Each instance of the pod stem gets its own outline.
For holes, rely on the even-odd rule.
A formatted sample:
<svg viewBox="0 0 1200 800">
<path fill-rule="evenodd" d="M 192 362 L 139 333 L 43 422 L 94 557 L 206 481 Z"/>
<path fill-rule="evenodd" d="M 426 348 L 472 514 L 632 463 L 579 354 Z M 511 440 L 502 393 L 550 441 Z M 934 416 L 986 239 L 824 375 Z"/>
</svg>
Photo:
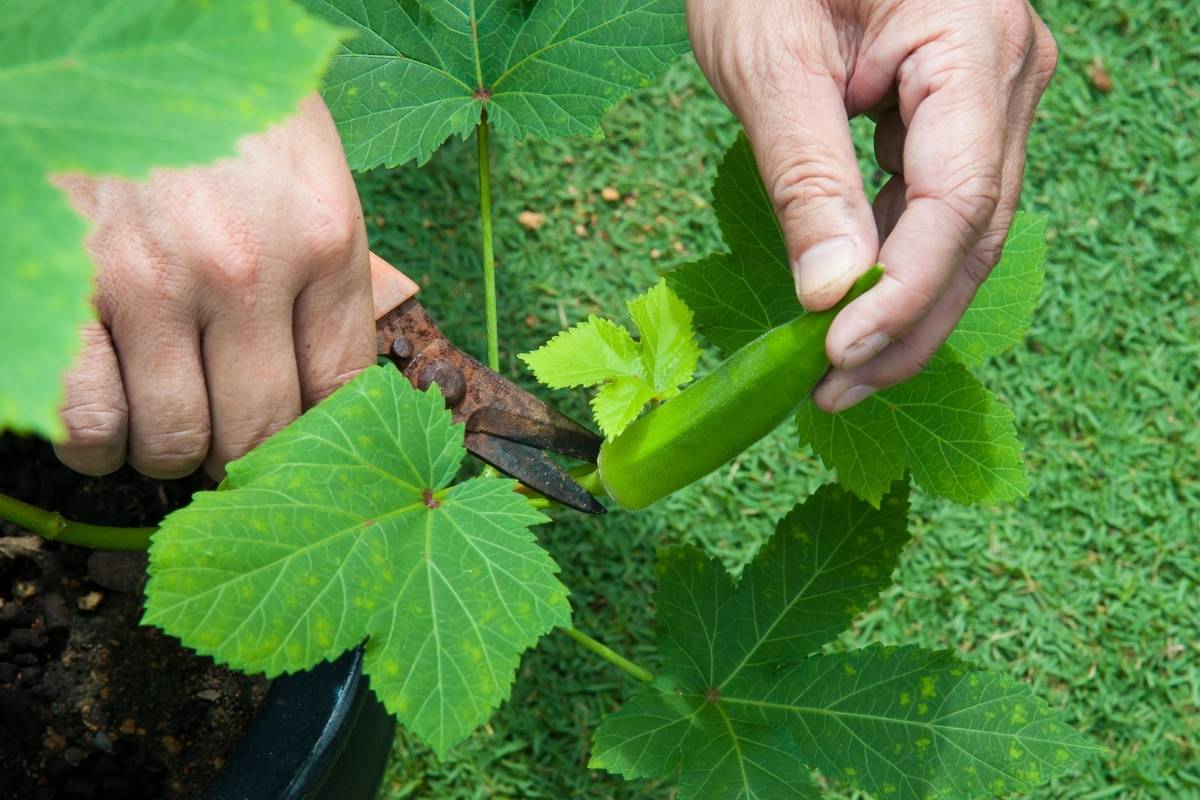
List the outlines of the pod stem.
<svg viewBox="0 0 1200 800">
<path fill-rule="evenodd" d="M 94 525 L 67 520 L 60 514 L 31 505 L 4 494 L 0 494 L 0 519 L 5 519 L 49 540 L 98 549 L 115 550 L 144 550 L 149 547 L 151 535 L 158 529 L 154 527 L 123 527 Z"/>
</svg>

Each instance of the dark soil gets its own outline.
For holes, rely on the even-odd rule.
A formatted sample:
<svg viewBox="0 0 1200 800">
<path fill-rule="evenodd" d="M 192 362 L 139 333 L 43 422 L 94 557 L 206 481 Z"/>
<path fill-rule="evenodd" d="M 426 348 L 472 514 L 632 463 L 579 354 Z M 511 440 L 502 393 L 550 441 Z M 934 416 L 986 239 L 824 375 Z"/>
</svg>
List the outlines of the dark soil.
<svg viewBox="0 0 1200 800">
<path fill-rule="evenodd" d="M 236 674 L 186 650 L 158 630 L 139 626 L 145 565 L 144 553 L 101 552 L 43 541 L 8 523 L 0 523 L 0 800 L 193 798 L 204 788 L 253 717 L 266 694 L 265 681 Z M 127 468 L 101 479 L 82 477 L 61 466 L 48 444 L 4 435 L 0 439 L 0 491 L 88 523 L 131 526 L 152 525 L 211 483 L 201 475 L 175 481 L 152 481 Z"/>
</svg>

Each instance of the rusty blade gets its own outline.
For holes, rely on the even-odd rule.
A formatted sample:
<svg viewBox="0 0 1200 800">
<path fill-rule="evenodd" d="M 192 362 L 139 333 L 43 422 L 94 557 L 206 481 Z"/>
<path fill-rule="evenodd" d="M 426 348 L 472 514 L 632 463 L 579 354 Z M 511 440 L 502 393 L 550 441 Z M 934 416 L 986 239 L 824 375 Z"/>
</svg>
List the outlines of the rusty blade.
<svg viewBox="0 0 1200 800">
<path fill-rule="evenodd" d="M 596 462 L 602 441 L 596 434 L 550 407 L 542 405 L 534 416 L 528 416 L 526 408 L 511 409 L 495 406 L 482 408 L 472 414 L 466 421 L 467 431 L 491 434 L 543 450 L 547 450 L 592 463 Z"/>
<path fill-rule="evenodd" d="M 469 450 L 486 463 L 515 478 L 523 484 L 568 507 L 588 514 L 604 514 L 607 510 L 562 468 L 556 464 L 541 449 L 508 439 L 477 432 L 467 432 L 466 445 Z"/>
<path fill-rule="evenodd" d="M 444 336 L 417 301 L 412 298 L 376 321 L 377 354 L 390 359 L 413 385 L 422 390 L 437 382 L 456 421 L 466 423 L 466 447 L 486 462 L 555 501 L 588 513 L 603 513 L 603 507 L 541 451 L 550 450 L 594 463 L 602 441 L 596 434 L 557 411 L 457 348 Z"/>
</svg>

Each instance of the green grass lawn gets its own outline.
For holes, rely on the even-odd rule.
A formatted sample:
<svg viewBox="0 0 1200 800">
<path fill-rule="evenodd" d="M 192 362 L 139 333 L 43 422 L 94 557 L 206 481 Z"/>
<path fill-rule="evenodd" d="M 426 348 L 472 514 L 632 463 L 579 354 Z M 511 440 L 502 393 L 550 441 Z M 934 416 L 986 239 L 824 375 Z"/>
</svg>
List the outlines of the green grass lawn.
<svg viewBox="0 0 1200 800">
<path fill-rule="evenodd" d="M 914 536 L 893 587 L 844 640 L 847 645 L 877 640 L 957 649 L 975 662 L 1023 678 L 1110 752 L 1037 793 L 1038 798 L 1200 797 L 1200 144 L 1200 16 L 1191 2 L 1038 2 L 1062 49 L 1061 64 L 1032 134 L 1023 206 L 1049 217 L 1051 245 L 1045 294 L 1026 345 L 987 366 L 982 377 L 1013 405 L 1033 484 L 1028 500 L 1002 508 L 965 508 L 917 497 Z M 717 161 L 737 128 L 692 64 L 684 63 L 609 115 L 603 140 L 519 144 L 498 135 L 495 192 L 503 370 L 532 386 L 516 356 L 591 313 L 624 316 L 623 300 L 651 284 L 657 272 L 720 246 L 707 192 Z M 784 511 L 830 477 L 785 427 L 717 474 L 644 512 L 587 519 L 565 513 L 539 532 L 571 586 L 578 627 L 652 666 L 652 563 L 655 546 L 692 539 L 736 568 L 748 558 Z M 556 633 L 525 657 L 511 698 L 487 725 L 440 763 L 413 738 L 400 733 L 382 798 L 671 798 L 672 783 L 631 783 L 586 769 L 590 733 L 633 690 L 633 681 Z M 460 344 L 479 355 L 484 351 L 473 145 L 454 142 L 425 167 L 361 176 L 373 247 L 426 286 L 423 300 Z M 585 394 L 556 393 L 555 404 L 586 418 Z M 544 226 L 531 232 L 517 222 L 523 210 L 545 214 Z M 1112 91 L 1096 89 L 1096 65 L 1111 75 Z M 599 193 L 611 185 L 623 199 L 607 203 Z M 869 123 L 855 123 L 859 141 L 869 142 Z"/>
</svg>

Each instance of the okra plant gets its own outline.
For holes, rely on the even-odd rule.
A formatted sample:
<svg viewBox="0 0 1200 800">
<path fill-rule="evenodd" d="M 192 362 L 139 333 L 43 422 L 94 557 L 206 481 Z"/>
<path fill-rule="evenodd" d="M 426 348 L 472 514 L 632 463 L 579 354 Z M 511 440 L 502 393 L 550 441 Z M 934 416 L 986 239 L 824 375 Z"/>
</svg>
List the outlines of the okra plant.
<svg viewBox="0 0 1200 800">
<path fill-rule="evenodd" d="M 1097 750 L 1019 680 L 977 668 L 951 653 L 891 642 L 848 651 L 832 643 L 889 583 L 907 542 L 910 486 L 957 503 L 994 503 L 1023 496 L 1028 486 L 1011 412 L 970 370 L 1021 340 L 1041 289 L 1045 222 L 1019 214 L 1000 263 L 945 346 L 921 375 L 836 416 L 821 414 L 805 399 L 827 368 L 823 340 L 836 310 L 806 315 L 795 300 L 784 242 L 744 136 L 728 148 L 713 186 L 713 206 L 728 250 L 680 267 L 628 304 L 639 338 L 615 321 L 590 316 L 521 359 L 549 388 L 597 387 L 592 411 L 606 438 L 590 488 L 628 510 L 643 507 L 715 470 L 782 423 L 839 477 L 795 505 L 736 582 L 719 563 L 691 545 L 658 553 L 658 658 L 639 666 L 573 626 L 570 593 L 535 534 L 546 506 L 491 471 L 455 482 L 466 450 L 436 385 L 420 393 L 389 365 L 370 368 L 226 470 L 226 482 L 169 516 L 151 537 L 145 620 L 226 665 L 271 676 L 307 668 L 363 644 L 369 684 L 392 714 L 441 756 L 483 724 L 508 696 L 521 654 L 556 628 L 639 681 L 638 689 L 592 736 L 590 766 L 630 778 L 678 776 L 678 797 L 711 799 L 819 797 L 813 770 L 879 798 L 978 797 L 1026 791 Z M 56 343 L 33 371 L 7 355 L 0 368 L 0 424 L 57 436 L 55 381 L 72 352 L 59 334 L 86 318 L 80 226 L 38 178 L 47 170 L 84 169 L 141 174 L 147 165 L 208 158 L 300 97 L 335 38 L 340 37 L 322 88 L 355 169 L 428 161 L 450 136 L 476 137 L 488 363 L 499 368 L 491 214 L 490 150 L 494 139 L 596 135 L 604 112 L 687 50 L 682 0 L 302 0 L 313 19 L 280 2 L 191 4 L 96 0 L 145 24 L 85 23 L 65 10 L 50 22 L 65 40 L 51 48 L 58 80 L 76 91 L 54 110 L 64 115 L 96 89 L 77 68 L 88 52 L 129 55 L 124 65 L 186 84 L 192 61 L 127 46 L 132 37 L 182 31 L 176 50 L 231 47 L 244 65 L 263 53 L 261 86 L 244 85 L 246 70 L 233 70 L 204 107 L 189 107 L 164 88 L 124 94 L 105 83 L 105 109 L 139 107 L 153 120 L 151 143 L 120 139 L 111 118 L 95 117 L 96 142 L 44 140 L 0 115 L 0 141 L 32 160 L 0 164 L 4 218 L 36 195 L 42 204 L 28 230 L 64 249 L 32 256 L 28 241 L 4 238 L 6 262 L 25 265 L 0 298 L 0 337 Z M 1 3 L 0 45 L 44 21 L 20 16 L 20 3 Z M 246 43 L 200 35 L 217 29 L 265 37 L 276 48 L 238 49 Z M 692 382 L 701 353 L 699 335 L 725 357 L 717 368 Z M 0 99 L 20 98 L 16 73 L 0 61 Z M 842 305 L 877 281 L 884 264 L 865 275 Z M 30 91 L 26 117 L 47 96 Z M 176 134 L 191 113 L 197 135 Z M 34 527 L 46 521 L 27 509 L 21 519 Z M 15 328 L 45 324 L 32 336 Z"/>
</svg>

